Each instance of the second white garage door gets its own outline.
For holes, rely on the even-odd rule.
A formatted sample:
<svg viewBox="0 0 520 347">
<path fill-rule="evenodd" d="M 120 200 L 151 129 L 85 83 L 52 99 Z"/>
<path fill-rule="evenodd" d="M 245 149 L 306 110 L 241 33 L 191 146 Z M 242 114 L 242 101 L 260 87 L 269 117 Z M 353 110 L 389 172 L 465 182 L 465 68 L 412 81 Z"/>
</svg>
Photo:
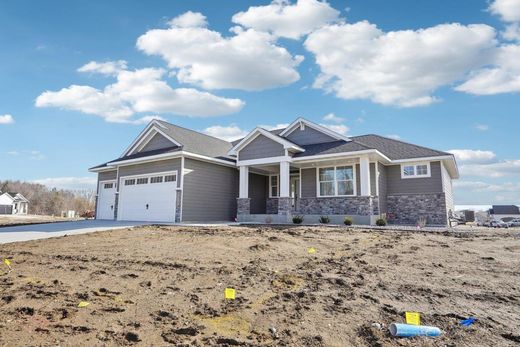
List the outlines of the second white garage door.
<svg viewBox="0 0 520 347">
<path fill-rule="evenodd" d="M 122 177 L 120 181 L 118 212 L 118 220 L 141 221 L 166 222 L 175 222 L 177 176 L 176 172 L 163 173 L 150 175 Z"/>
</svg>

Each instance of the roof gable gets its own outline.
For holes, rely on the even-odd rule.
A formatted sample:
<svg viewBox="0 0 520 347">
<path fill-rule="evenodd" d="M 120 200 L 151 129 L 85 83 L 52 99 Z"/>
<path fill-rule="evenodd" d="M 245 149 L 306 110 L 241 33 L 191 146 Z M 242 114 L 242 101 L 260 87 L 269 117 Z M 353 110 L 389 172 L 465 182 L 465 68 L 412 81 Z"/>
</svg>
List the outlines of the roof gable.
<svg viewBox="0 0 520 347">
<path fill-rule="evenodd" d="M 300 117 L 290 124 L 289 126 L 279 133 L 279 136 L 287 138 L 294 132 L 298 129 L 301 131 L 305 131 L 307 127 L 311 128 L 314 131 L 309 131 L 308 135 L 312 136 L 300 136 L 305 134 L 296 135 L 295 137 L 301 141 L 304 141 L 300 144 L 304 145 L 316 143 L 330 142 L 338 140 L 351 141 L 349 137 L 338 133 L 325 127 L 312 122 Z"/>
<path fill-rule="evenodd" d="M 152 120 L 123 153 L 120 157 L 121 158 L 135 154 L 140 152 L 144 152 L 147 150 L 144 150 L 151 140 L 153 140 L 157 134 L 161 134 L 162 138 L 158 138 L 161 143 L 159 148 L 165 148 L 175 146 L 182 147 L 182 144 L 177 140 L 165 133 L 166 127 L 156 120 Z M 167 142 L 171 142 L 168 147 Z M 155 143 L 156 147 L 159 144 Z M 157 147 L 152 149 L 158 149 Z"/>
<path fill-rule="evenodd" d="M 286 139 L 272 133 L 262 128 L 258 127 L 252 131 L 245 137 L 231 148 L 228 153 L 230 155 L 237 155 L 239 151 L 248 145 L 252 141 L 259 136 L 263 136 L 269 139 L 282 145 L 284 149 L 293 150 L 291 151 L 301 152 L 305 151 L 303 148 L 297 145 Z"/>
</svg>

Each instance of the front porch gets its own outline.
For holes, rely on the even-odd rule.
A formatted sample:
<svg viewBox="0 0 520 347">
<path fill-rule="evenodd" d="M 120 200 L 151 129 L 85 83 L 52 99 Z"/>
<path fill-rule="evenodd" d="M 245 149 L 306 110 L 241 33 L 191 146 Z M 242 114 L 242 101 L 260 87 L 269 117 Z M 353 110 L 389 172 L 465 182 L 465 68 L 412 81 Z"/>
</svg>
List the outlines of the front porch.
<svg viewBox="0 0 520 347">
<path fill-rule="evenodd" d="M 323 160 L 301 160 L 289 156 L 281 158 L 266 158 L 261 160 L 237 162 L 240 168 L 240 182 L 239 197 L 237 201 L 237 220 L 241 222 L 262 223 L 292 223 L 292 217 L 296 215 L 304 216 L 304 223 L 319 223 L 320 216 L 329 216 L 331 224 L 342 224 L 345 217 L 351 217 L 355 224 L 373 225 L 380 214 L 378 192 L 377 161 L 366 154 L 365 156 L 349 157 L 345 156 Z"/>
</svg>

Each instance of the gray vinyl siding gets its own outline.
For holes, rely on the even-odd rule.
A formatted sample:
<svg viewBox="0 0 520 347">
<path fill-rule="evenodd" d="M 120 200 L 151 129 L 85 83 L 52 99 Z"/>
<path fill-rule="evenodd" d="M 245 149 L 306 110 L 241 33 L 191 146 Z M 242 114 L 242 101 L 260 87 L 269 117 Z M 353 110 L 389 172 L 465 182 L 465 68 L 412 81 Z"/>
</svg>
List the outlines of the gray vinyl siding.
<svg viewBox="0 0 520 347">
<path fill-rule="evenodd" d="M 303 198 L 312 197 L 316 197 L 317 188 L 316 185 L 316 170 L 315 168 L 312 168 L 308 169 L 301 169 L 301 194 Z"/>
<path fill-rule="evenodd" d="M 114 171 L 100 172 L 98 174 L 98 184 L 100 181 L 111 180 L 115 180 L 117 177 L 117 170 L 112 170 Z"/>
<path fill-rule="evenodd" d="M 305 126 L 305 130 L 300 130 L 299 126 L 289 134 L 290 135 L 285 136 L 288 140 L 296 144 L 301 145 L 306 145 L 310 144 L 323 143 L 336 141 L 338 140 L 308 126 Z"/>
<path fill-rule="evenodd" d="M 240 150 L 238 155 L 240 160 L 245 160 L 258 159 L 262 158 L 284 156 L 285 152 L 283 145 L 268 138 L 262 135 L 259 135 L 242 149 Z"/>
<path fill-rule="evenodd" d="M 119 178 L 126 176 L 142 175 L 155 173 L 158 172 L 177 171 L 177 184 L 180 188 L 181 160 L 179 157 L 174 159 L 168 159 L 159 161 L 155 161 L 146 163 L 119 167 Z"/>
<path fill-rule="evenodd" d="M 369 167 L 370 177 L 370 187 L 371 193 L 369 193 L 373 196 L 377 196 L 376 176 L 376 174 L 375 163 L 370 163 Z"/>
<path fill-rule="evenodd" d="M 249 176 L 249 189 L 250 207 L 250 214 L 266 214 L 266 203 L 268 196 L 268 176 L 266 176 L 250 173 Z"/>
<path fill-rule="evenodd" d="M 239 178 L 238 170 L 234 168 L 191 159 L 185 159 L 185 169 L 182 208 L 182 221 L 194 222 L 211 221 L 231 221 L 235 219 L 237 211 L 237 205 L 236 200 L 238 196 Z"/>
<path fill-rule="evenodd" d="M 379 193 L 380 213 L 382 214 L 387 212 L 387 202 L 386 198 L 387 194 L 387 173 L 386 168 L 383 164 L 379 163 L 378 162 L 378 167 L 379 175 L 378 179 L 379 189 Z"/>
<path fill-rule="evenodd" d="M 446 207 L 448 212 L 451 211 L 449 210 L 454 211 L 453 195 L 452 190 L 452 180 L 450 175 L 446 169 L 443 164 L 441 164 L 442 180 L 443 192 L 445 193 L 446 201 Z"/>
<path fill-rule="evenodd" d="M 157 133 L 153 137 L 141 150 L 140 152 L 144 152 L 159 149 L 175 146 L 176 145 L 162 135 Z"/>
<path fill-rule="evenodd" d="M 443 192 L 441 172 L 441 166 L 439 161 L 430 163 L 431 177 L 419 178 L 411 178 L 401 179 L 401 165 L 395 165 L 387 166 L 387 195 L 408 194 L 435 193 L 439 193 Z"/>
</svg>

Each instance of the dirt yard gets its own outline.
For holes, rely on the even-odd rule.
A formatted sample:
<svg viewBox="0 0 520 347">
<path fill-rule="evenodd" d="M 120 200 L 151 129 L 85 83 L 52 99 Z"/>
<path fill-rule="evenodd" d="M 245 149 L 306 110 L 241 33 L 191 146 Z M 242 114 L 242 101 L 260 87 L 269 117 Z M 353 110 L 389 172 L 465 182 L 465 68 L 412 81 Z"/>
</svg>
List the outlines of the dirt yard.
<svg viewBox="0 0 520 347">
<path fill-rule="evenodd" d="M 157 346 L 169 345 L 339 346 L 511 346 L 520 344 L 520 230 L 493 230 L 474 233 L 432 233 L 356 230 L 344 228 L 295 227 L 291 228 L 257 227 L 144 227 L 11 244 L 0 245 L 0 257 L 11 259 L 11 273 L 3 262 L 0 273 L 0 346 L 87 346 L 124 345 Z M 423 324 L 437 326 L 443 330 L 442 336 L 435 338 L 393 338 L 388 332 L 388 323 L 404 321 L 404 311 L 420 311 Z M 225 287 L 236 288 L 236 300 L 224 300 Z M 478 319 L 469 327 L 460 326 L 459 321 L 470 316 Z M 89 302 L 88 306 L 79 308 L 79 302 Z M 314 247 L 317 253 L 309 253 L 309 247 Z"/>
</svg>

